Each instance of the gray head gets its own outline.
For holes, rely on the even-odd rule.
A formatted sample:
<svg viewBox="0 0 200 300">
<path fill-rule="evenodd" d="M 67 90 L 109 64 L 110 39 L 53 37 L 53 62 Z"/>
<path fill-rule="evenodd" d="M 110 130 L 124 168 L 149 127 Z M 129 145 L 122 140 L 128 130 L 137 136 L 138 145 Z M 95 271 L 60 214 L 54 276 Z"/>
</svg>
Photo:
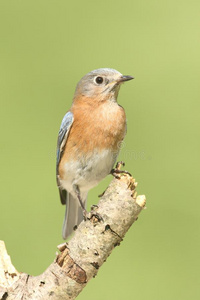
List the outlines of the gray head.
<svg viewBox="0 0 200 300">
<path fill-rule="evenodd" d="M 107 99 L 114 101 L 116 101 L 120 85 L 124 82 L 132 79 L 135 77 L 121 75 L 121 73 L 114 69 L 106 68 L 100 68 L 102 69 L 97 69 L 92 71 L 87 74 L 81 79 L 77 85 L 75 93 L 75 98 L 81 96 L 81 95 L 87 97 L 94 98 L 98 98 L 98 100 L 102 100 Z"/>
</svg>

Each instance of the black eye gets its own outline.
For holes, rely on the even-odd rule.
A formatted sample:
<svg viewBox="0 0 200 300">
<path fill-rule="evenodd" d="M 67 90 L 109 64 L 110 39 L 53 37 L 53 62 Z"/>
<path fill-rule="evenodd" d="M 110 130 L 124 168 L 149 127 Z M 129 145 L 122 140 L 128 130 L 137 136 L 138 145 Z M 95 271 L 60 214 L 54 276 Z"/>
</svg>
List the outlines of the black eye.
<svg viewBox="0 0 200 300">
<path fill-rule="evenodd" d="M 99 76 L 98 75 L 95 79 L 95 82 L 98 84 L 102 84 L 103 82 L 103 77 Z"/>
</svg>

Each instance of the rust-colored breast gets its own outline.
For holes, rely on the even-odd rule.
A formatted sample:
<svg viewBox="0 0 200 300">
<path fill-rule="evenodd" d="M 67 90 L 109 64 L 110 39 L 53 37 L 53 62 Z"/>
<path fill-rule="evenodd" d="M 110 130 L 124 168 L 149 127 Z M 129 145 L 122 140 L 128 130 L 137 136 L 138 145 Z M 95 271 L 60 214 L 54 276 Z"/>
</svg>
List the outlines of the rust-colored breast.
<svg viewBox="0 0 200 300">
<path fill-rule="evenodd" d="M 91 155 L 95 148 L 99 151 L 106 149 L 110 149 L 113 151 L 118 151 L 120 147 L 120 144 L 124 137 L 126 132 L 126 118 L 125 113 L 123 108 L 116 103 L 107 100 L 103 102 L 103 101 L 93 104 L 88 101 L 80 101 L 76 104 L 73 105 L 71 110 L 74 115 L 74 121 L 68 136 L 64 152 L 61 161 L 59 169 L 62 169 L 61 165 L 66 162 L 70 160 L 79 159 L 80 156 L 84 156 L 85 158 Z"/>
</svg>

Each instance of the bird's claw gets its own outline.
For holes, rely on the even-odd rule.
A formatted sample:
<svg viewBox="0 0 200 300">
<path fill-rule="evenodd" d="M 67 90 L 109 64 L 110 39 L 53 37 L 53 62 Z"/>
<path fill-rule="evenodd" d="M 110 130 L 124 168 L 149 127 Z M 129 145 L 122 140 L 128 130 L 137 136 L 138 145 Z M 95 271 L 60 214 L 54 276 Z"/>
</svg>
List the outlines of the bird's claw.
<svg viewBox="0 0 200 300">
<path fill-rule="evenodd" d="M 121 166 L 123 166 L 124 168 L 125 164 L 123 161 L 119 161 L 121 162 L 117 162 L 116 167 L 111 170 L 111 175 L 113 175 L 116 179 L 120 179 L 120 176 L 116 174 L 126 174 L 132 177 L 132 176 L 128 171 L 124 170 L 120 170 Z"/>
<path fill-rule="evenodd" d="M 95 211 L 94 210 L 98 209 L 98 205 L 93 204 L 91 207 L 91 211 Z"/>
<path fill-rule="evenodd" d="M 99 213 L 91 211 L 89 215 L 88 219 L 93 221 L 93 223 L 95 223 L 103 221 L 103 219 L 101 215 Z"/>
</svg>

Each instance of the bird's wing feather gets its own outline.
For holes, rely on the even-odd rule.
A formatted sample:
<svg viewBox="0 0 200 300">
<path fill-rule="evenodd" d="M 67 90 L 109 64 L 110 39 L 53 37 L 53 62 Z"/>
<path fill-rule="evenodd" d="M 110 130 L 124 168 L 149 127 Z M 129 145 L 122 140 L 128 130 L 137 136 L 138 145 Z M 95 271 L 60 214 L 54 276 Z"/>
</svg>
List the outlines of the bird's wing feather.
<svg viewBox="0 0 200 300">
<path fill-rule="evenodd" d="M 65 204 L 66 202 L 66 191 L 61 189 L 60 186 L 58 170 L 58 168 L 67 140 L 69 132 L 74 120 L 73 113 L 69 111 L 69 112 L 66 113 L 62 121 L 59 132 L 58 136 L 57 147 L 57 153 L 56 168 L 57 184 L 59 188 L 60 196 L 62 204 Z"/>
</svg>

